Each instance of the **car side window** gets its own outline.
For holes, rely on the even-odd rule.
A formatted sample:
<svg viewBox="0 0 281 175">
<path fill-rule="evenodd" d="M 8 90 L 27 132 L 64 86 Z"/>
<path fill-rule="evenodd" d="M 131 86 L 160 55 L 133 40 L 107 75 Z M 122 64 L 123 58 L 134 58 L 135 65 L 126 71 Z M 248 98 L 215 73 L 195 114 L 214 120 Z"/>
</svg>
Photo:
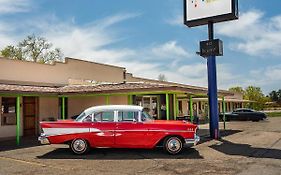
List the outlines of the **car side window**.
<svg viewBox="0 0 281 175">
<path fill-rule="evenodd" d="M 153 120 L 153 119 L 148 113 L 143 111 L 141 114 L 141 120 L 142 122 L 149 121 Z"/>
<path fill-rule="evenodd" d="M 113 122 L 114 120 L 114 111 L 103 111 L 95 113 L 94 118 L 94 122 Z"/>
<path fill-rule="evenodd" d="M 136 111 L 118 111 L 118 121 L 121 122 L 131 122 L 138 121 L 138 112 Z"/>
<path fill-rule="evenodd" d="M 89 115 L 83 119 L 83 122 L 92 122 L 92 114 Z"/>
</svg>

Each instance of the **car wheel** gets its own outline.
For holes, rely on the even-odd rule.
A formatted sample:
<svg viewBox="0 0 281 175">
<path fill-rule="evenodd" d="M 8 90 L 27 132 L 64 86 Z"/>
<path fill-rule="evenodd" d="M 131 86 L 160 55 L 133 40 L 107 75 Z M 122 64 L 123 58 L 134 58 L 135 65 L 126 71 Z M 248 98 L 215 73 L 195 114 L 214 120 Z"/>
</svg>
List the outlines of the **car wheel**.
<svg viewBox="0 0 281 175">
<path fill-rule="evenodd" d="M 164 150 L 170 154 L 174 155 L 180 153 L 182 151 L 183 147 L 183 143 L 181 139 L 177 137 L 173 136 L 174 137 L 169 137 L 164 140 Z"/>
<path fill-rule="evenodd" d="M 89 148 L 89 145 L 87 141 L 83 139 L 76 139 L 72 141 L 70 147 L 70 148 L 74 154 L 76 154 L 80 155 L 85 153 L 88 152 Z"/>
</svg>

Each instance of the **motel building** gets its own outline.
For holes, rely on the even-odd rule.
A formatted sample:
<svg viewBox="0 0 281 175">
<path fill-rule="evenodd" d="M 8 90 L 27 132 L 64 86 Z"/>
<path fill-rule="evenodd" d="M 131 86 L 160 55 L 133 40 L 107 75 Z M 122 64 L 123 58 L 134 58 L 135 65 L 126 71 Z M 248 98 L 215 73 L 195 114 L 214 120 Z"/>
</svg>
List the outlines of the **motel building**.
<svg viewBox="0 0 281 175">
<path fill-rule="evenodd" d="M 65 62 L 56 62 L 53 64 L 45 64 L 9 59 L 0 57 L 0 101 L 1 107 L 0 120 L 0 140 L 16 139 L 18 144 L 21 136 L 25 137 L 36 136 L 40 134 L 39 121 L 52 121 L 60 119 L 69 119 L 73 116 L 79 115 L 86 108 L 99 105 L 117 105 L 126 104 L 143 106 L 155 119 L 170 120 L 175 120 L 179 117 L 188 116 L 197 116 L 201 118 L 208 116 L 208 111 L 207 88 L 161 81 L 136 77 L 129 73 L 127 73 L 125 68 L 121 67 L 92 62 L 69 58 L 65 58 Z M 219 111 L 223 112 L 223 104 L 226 111 L 231 111 L 236 108 L 240 108 L 249 101 L 242 100 L 242 94 L 234 94 L 225 90 L 219 90 Z"/>
</svg>

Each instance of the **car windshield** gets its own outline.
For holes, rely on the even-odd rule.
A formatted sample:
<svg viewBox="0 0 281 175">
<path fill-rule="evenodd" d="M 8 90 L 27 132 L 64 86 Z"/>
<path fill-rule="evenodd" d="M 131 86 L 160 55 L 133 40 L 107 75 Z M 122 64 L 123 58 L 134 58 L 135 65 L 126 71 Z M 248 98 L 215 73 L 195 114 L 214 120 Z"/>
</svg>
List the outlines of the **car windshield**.
<svg viewBox="0 0 281 175">
<path fill-rule="evenodd" d="M 154 120 L 152 116 L 150 116 L 147 112 L 143 111 L 142 110 L 141 121 L 149 121 Z"/>
<path fill-rule="evenodd" d="M 86 115 L 85 112 L 83 112 L 74 120 L 77 121 L 81 121 L 85 116 Z"/>
</svg>

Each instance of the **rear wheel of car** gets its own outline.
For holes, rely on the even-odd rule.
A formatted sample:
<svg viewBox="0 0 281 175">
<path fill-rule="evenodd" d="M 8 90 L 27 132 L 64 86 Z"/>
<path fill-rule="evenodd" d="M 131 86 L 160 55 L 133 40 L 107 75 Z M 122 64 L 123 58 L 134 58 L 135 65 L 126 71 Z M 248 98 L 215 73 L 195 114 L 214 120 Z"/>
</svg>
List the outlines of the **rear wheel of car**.
<svg viewBox="0 0 281 175">
<path fill-rule="evenodd" d="M 171 137 L 167 137 L 164 141 L 164 150 L 168 153 L 173 155 L 177 154 L 181 152 L 183 148 L 183 142 L 179 137 L 173 136 Z"/>
<path fill-rule="evenodd" d="M 86 154 L 84 153 L 88 152 L 89 149 L 89 145 L 87 141 L 83 139 L 76 139 L 72 141 L 70 145 L 70 148 L 74 154 L 79 154 L 77 155 Z"/>
</svg>

